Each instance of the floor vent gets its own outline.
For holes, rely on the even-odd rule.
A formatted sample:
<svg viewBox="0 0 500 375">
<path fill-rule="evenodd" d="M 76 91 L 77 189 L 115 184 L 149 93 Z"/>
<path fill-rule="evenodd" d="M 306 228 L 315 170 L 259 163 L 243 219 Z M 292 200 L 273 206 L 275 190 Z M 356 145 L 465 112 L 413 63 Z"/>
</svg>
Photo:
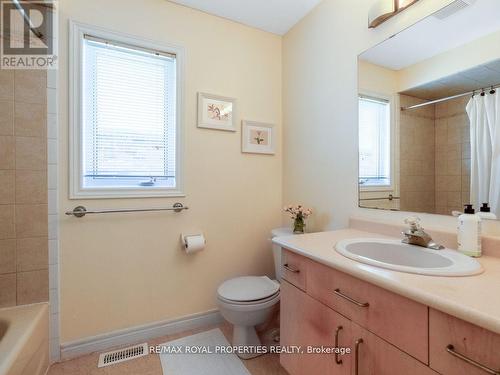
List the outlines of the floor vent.
<svg viewBox="0 0 500 375">
<path fill-rule="evenodd" d="M 144 356 L 148 355 L 148 347 L 147 343 L 125 348 L 100 354 L 99 358 L 98 367 L 99 368 L 112 365 Z"/>
<path fill-rule="evenodd" d="M 447 6 L 438 11 L 434 14 L 434 17 L 438 19 L 443 20 L 468 7 L 472 5 L 476 0 L 456 0 Z"/>
</svg>

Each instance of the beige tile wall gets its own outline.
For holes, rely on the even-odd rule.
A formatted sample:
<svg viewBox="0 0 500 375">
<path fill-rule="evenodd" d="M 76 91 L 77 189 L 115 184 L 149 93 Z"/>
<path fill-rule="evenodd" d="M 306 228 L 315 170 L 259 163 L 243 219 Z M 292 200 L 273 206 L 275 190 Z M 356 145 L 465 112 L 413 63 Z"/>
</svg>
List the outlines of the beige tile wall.
<svg viewBox="0 0 500 375">
<path fill-rule="evenodd" d="M 464 204 L 470 203 L 470 123 L 466 111 L 466 106 L 470 98 L 465 97 L 442 103 L 436 104 L 436 132 L 435 136 L 436 148 L 436 213 L 449 215 L 454 210 L 462 211 Z"/>
<path fill-rule="evenodd" d="M 470 97 L 464 97 L 415 110 L 400 113 L 401 170 L 400 170 L 401 210 L 406 211 L 425 212 L 450 215 L 453 210 L 462 211 L 463 205 L 470 202 L 470 123 L 465 109 Z M 423 101 L 419 99 L 401 95 L 401 106 L 416 104 Z"/>
<path fill-rule="evenodd" d="M 434 125 L 435 107 L 432 105 L 409 111 L 400 112 L 400 194 L 401 198 L 400 203 L 400 209 L 404 211 L 423 212 L 435 212 L 435 129 Z M 423 100 L 404 95 L 400 95 L 400 103 L 403 107 L 416 104 L 423 102 Z"/>
<path fill-rule="evenodd" d="M 48 300 L 48 244 L 47 201 L 47 135 L 46 94 L 47 80 L 45 71 L 16 71 L 0 70 L 0 307 L 39 302 Z"/>
</svg>

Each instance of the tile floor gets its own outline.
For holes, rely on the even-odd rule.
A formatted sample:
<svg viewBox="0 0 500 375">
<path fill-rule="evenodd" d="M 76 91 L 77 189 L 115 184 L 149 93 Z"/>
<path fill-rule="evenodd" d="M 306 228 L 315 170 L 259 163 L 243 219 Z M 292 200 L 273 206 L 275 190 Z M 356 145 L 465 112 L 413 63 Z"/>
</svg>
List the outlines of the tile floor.
<svg viewBox="0 0 500 375">
<path fill-rule="evenodd" d="M 94 353 L 68 361 L 52 365 L 47 375 L 163 375 L 159 357 L 158 355 L 153 354 L 133 360 L 111 366 L 101 368 L 97 368 L 99 353 Z M 242 361 L 252 375 L 285 375 L 289 374 L 279 365 L 279 355 L 266 355 L 250 360 Z M 220 328 L 229 341 L 233 330 L 229 324 L 223 324 L 216 326 L 206 327 L 202 329 L 193 330 L 173 335 L 164 336 L 150 341 L 149 345 L 155 345 L 215 328 Z"/>
</svg>

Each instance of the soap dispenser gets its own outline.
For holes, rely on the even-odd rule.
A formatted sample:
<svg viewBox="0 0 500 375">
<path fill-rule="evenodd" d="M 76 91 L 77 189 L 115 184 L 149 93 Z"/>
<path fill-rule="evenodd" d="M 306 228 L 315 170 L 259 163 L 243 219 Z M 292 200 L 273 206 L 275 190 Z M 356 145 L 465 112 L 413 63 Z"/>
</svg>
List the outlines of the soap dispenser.
<svg viewBox="0 0 500 375">
<path fill-rule="evenodd" d="M 476 215 L 472 205 L 465 205 L 464 213 L 458 217 L 458 250 L 463 254 L 474 257 L 480 257 L 482 253 L 481 244 L 481 220 L 480 216 Z"/>
<path fill-rule="evenodd" d="M 492 213 L 488 203 L 483 203 L 482 207 L 480 208 L 480 212 L 477 213 L 478 216 L 483 220 L 496 220 L 497 218 L 497 216 L 493 213 Z"/>
</svg>

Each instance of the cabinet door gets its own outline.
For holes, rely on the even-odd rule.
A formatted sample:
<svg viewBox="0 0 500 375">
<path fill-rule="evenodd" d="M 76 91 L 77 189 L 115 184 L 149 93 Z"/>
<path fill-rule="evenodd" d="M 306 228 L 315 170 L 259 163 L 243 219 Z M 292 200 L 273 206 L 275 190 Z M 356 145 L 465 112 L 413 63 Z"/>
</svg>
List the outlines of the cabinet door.
<svg viewBox="0 0 500 375">
<path fill-rule="evenodd" d="M 303 302 L 303 297 L 304 293 L 284 280 L 283 280 L 280 287 L 280 343 L 281 347 L 303 346 L 303 339 L 301 336 L 301 331 L 302 327 L 300 323 L 305 319 L 305 306 Z M 306 374 L 301 364 L 301 355 L 297 353 L 282 353 L 280 356 L 280 364 L 286 369 L 290 375 Z"/>
<path fill-rule="evenodd" d="M 416 359 L 410 356 L 356 324 L 351 322 L 351 328 L 353 340 L 352 369 L 352 375 L 438 375 L 438 374 Z"/>
<path fill-rule="evenodd" d="M 436 310 L 430 309 L 430 366 L 444 375 L 486 375 L 489 373 L 500 373 L 500 335 L 491 332 L 467 322 L 458 319 Z"/>
<path fill-rule="evenodd" d="M 349 375 L 351 365 L 351 355 L 336 355 L 333 351 L 337 343 L 339 347 L 347 347 L 351 341 L 350 321 L 335 312 L 285 281 L 282 286 L 281 297 L 281 345 L 288 346 L 301 346 L 301 354 L 282 354 L 280 360 L 284 368 L 292 375 L 302 374 L 307 375 L 316 374 Z"/>
</svg>

